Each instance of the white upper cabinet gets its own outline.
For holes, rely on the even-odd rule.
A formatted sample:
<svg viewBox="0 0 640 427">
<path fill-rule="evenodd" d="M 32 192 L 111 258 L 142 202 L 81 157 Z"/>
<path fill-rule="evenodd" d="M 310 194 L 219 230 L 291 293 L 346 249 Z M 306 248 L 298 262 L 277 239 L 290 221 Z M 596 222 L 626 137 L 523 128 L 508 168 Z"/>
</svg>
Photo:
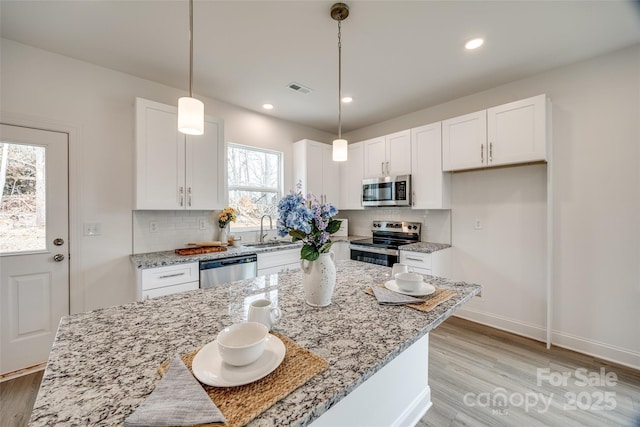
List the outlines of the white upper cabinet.
<svg viewBox="0 0 640 427">
<path fill-rule="evenodd" d="M 477 168 L 486 166 L 486 157 L 485 152 L 487 135 L 486 110 L 485 110 L 442 121 L 442 165 L 444 171 L 448 171 Z"/>
<path fill-rule="evenodd" d="M 386 175 L 391 176 L 411 174 L 411 134 L 410 130 L 405 130 L 388 135 L 385 137 L 386 143 L 387 162 L 386 167 L 387 171 Z"/>
<path fill-rule="evenodd" d="M 490 166 L 494 166 L 546 160 L 546 98 L 544 94 L 534 97 L 487 109 L 488 160 Z"/>
<path fill-rule="evenodd" d="M 362 181 L 364 177 L 364 142 L 359 142 L 348 145 L 348 161 L 340 163 L 340 181 L 341 185 L 339 209 L 347 209 L 351 210 L 358 209 L 364 209 L 362 205 Z"/>
<path fill-rule="evenodd" d="M 546 161 L 547 127 L 547 102 L 545 94 L 533 97 L 443 121 L 443 170 L 448 171 L 461 170 L 542 161 Z"/>
<path fill-rule="evenodd" d="M 383 136 L 363 141 L 362 143 L 364 147 L 363 151 L 364 165 L 364 178 L 372 178 L 386 175 L 385 166 L 386 160 L 386 144 L 385 137 Z"/>
<path fill-rule="evenodd" d="M 225 189 L 223 126 L 220 120 L 205 116 L 205 133 L 200 136 L 187 136 L 177 131 L 177 107 L 136 97 L 136 146 L 135 159 L 136 192 L 135 209 L 162 210 L 210 210 L 222 208 L 226 204 Z"/>
<path fill-rule="evenodd" d="M 204 134 L 199 136 L 186 135 L 186 185 L 187 191 L 185 208 L 196 210 L 208 210 L 224 208 L 227 204 L 227 195 L 226 191 L 227 185 L 225 170 L 226 163 L 225 146 L 223 139 L 222 122 L 210 117 L 205 117 L 204 126 Z"/>
<path fill-rule="evenodd" d="M 305 139 L 294 143 L 294 184 L 301 182 L 303 195 L 310 192 L 320 199 L 322 198 L 336 205 L 339 203 L 340 196 L 339 179 L 339 163 L 332 160 L 332 146 L 327 144 Z"/>
<path fill-rule="evenodd" d="M 442 171 L 441 128 L 441 122 L 431 124 L 411 129 L 412 175 L 412 208 L 417 209 L 450 209 L 450 198 L 451 174 Z"/>
<path fill-rule="evenodd" d="M 411 134 L 409 129 L 392 134 L 363 141 L 364 147 L 364 178 L 370 178 L 410 174 L 411 172 Z"/>
</svg>

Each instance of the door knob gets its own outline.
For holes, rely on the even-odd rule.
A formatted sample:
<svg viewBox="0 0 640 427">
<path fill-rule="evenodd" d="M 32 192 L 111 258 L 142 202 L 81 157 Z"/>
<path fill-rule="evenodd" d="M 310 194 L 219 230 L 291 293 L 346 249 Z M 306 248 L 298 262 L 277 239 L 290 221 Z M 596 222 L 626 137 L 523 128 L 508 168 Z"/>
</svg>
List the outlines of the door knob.
<svg viewBox="0 0 640 427">
<path fill-rule="evenodd" d="M 56 246 L 60 246 L 64 244 L 64 240 L 61 238 L 57 238 L 53 240 L 53 244 Z"/>
<path fill-rule="evenodd" d="M 66 257 L 62 254 L 56 254 L 55 256 L 54 254 L 53 260 L 56 262 L 60 262 L 64 260 L 65 258 Z"/>
</svg>

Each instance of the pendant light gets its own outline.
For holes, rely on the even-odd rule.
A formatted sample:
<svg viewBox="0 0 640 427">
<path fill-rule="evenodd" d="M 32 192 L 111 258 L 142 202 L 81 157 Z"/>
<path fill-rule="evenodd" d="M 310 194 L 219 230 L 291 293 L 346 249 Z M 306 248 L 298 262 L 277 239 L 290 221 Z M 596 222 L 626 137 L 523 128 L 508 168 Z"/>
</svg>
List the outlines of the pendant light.
<svg viewBox="0 0 640 427">
<path fill-rule="evenodd" d="M 343 3 L 336 3 L 331 8 L 331 17 L 338 22 L 338 139 L 333 140 L 333 148 L 332 155 L 333 161 L 346 161 L 348 158 L 348 140 L 342 139 L 341 130 L 341 97 L 342 99 L 341 91 L 342 87 L 341 82 L 341 22 L 349 16 L 349 9 L 347 5 Z"/>
<path fill-rule="evenodd" d="M 189 61 L 189 97 L 180 97 L 178 101 L 178 130 L 182 133 L 190 135 L 202 135 L 204 132 L 204 106 L 203 102 L 197 99 L 193 98 L 192 86 L 193 74 L 193 0 L 189 0 L 189 38 L 190 44 Z"/>
</svg>

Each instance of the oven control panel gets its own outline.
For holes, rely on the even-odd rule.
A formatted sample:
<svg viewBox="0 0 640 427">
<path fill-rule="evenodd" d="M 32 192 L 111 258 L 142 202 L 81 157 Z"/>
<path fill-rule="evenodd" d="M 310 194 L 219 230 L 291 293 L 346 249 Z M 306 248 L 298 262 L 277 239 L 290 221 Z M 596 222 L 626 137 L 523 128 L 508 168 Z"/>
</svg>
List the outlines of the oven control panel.
<svg viewBox="0 0 640 427">
<path fill-rule="evenodd" d="M 420 234 L 421 227 L 421 223 L 401 221 L 381 221 L 377 220 L 373 222 L 372 231 L 385 231 L 407 233 L 411 233 Z"/>
</svg>

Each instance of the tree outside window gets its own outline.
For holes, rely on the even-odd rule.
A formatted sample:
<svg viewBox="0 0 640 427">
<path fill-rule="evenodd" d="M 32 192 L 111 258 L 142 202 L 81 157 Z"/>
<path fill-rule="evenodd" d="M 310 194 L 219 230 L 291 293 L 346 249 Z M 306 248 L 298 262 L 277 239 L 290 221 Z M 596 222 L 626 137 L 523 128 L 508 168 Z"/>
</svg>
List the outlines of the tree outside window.
<svg viewBox="0 0 640 427">
<path fill-rule="evenodd" d="M 275 222 L 277 215 L 277 204 L 282 195 L 282 152 L 261 149 L 237 144 L 229 143 L 227 150 L 228 189 L 229 195 L 229 205 L 238 209 L 238 215 L 236 223 L 231 224 L 233 229 L 259 227 L 261 216 L 270 215 Z"/>
</svg>

